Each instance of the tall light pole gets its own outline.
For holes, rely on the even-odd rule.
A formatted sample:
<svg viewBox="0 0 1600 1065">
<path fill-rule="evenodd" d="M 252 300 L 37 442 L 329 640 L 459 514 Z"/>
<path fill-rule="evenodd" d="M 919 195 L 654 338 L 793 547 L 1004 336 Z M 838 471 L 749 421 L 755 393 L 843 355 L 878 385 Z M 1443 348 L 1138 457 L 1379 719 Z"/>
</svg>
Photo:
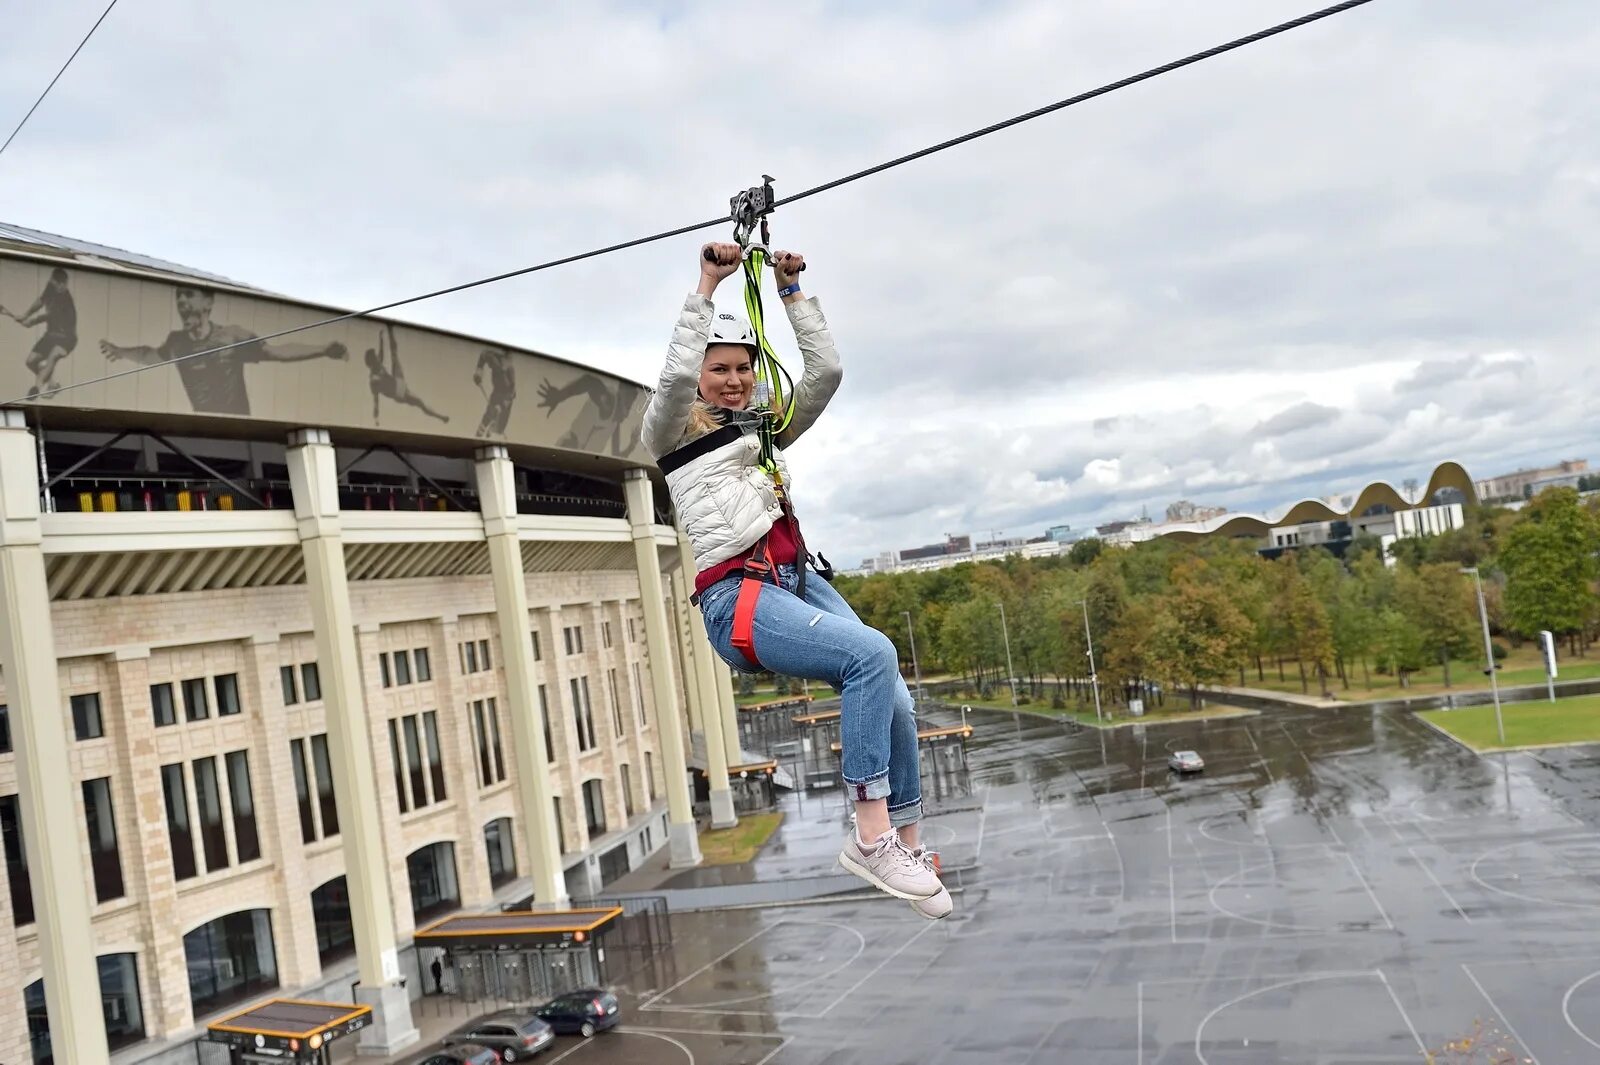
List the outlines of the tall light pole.
<svg viewBox="0 0 1600 1065">
<path fill-rule="evenodd" d="M 923 698 L 923 687 L 915 644 L 914 629 L 910 611 L 903 611 L 907 623 L 911 654 L 912 654 L 918 701 Z"/>
<path fill-rule="evenodd" d="M 1463 574 L 1470 573 L 1474 578 L 1478 605 L 1482 627 L 1488 669 L 1493 695 L 1499 741 L 1502 747 L 1506 746 L 1506 741 L 1492 645 L 1480 573 L 1477 567 L 1464 567 L 1460 570 Z"/>
<path fill-rule="evenodd" d="M 1016 680 L 1012 663 L 1007 624 L 1003 601 L 998 604 L 1002 624 L 1003 636 L 1006 654 L 1008 677 L 1010 684 L 1013 708 L 1018 705 L 1018 700 L 1016 688 Z"/>
<path fill-rule="evenodd" d="M 1093 693 L 1097 717 L 1097 723 L 1103 723 L 1101 707 L 1101 701 L 1098 689 L 1097 672 L 1094 659 L 1092 638 L 1087 607 L 1087 599 L 1078 600 L 1083 609 L 1084 627 L 1090 673 L 1091 686 Z"/>
</svg>

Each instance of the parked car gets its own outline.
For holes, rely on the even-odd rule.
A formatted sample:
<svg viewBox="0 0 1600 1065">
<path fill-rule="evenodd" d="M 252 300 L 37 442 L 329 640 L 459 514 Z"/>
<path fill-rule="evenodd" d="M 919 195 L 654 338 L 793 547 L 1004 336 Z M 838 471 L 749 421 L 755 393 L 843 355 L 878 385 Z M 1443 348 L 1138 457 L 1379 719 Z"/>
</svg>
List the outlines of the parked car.
<svg viewBox="0 0 1600 1065">
<path fill-rule="evenodd" d="M 1181 774 L 1191 772 L 1199 772 L 1204 770 L 1204 761 L 1198 753 L 1193 751 L 1176 751 L 1169 757 L 1168 764 L 1170 769 Z"/>
<path fill-rule="evenodd" d="M 441 1044 L 447 1047 L 475 1044 L 492 1049 L 498 1053 L 502 1062 L 513 1062 L 530 1058 L 551 1044 L 555 1034 L 550 1024 L 536 1016 L 520 1011 L 507 1011 L 483 1017 L 460 1028 L 445 1037 Z"/>
<path fill-rule="evenodd" d="M 479 1044 L 471 1043 L 464 1043 L 459 1045 L 449 1046 L 432 1052 L 416 1060 L 412 1065 L 500 1065 L 503 1059 L 496 1050 Z"/>
<path fill-rule="evenodd" d="M 538 1008 L 536 1015 L 550 1024 L 556 1032 L 563 1034 L 577 1034 L 585 1038 L 616 1026 L 620 1020 L 620 1005 L 615 995 L 602 988 L 588 988 L 576 990 L 558 997 Z"/>
</svg>

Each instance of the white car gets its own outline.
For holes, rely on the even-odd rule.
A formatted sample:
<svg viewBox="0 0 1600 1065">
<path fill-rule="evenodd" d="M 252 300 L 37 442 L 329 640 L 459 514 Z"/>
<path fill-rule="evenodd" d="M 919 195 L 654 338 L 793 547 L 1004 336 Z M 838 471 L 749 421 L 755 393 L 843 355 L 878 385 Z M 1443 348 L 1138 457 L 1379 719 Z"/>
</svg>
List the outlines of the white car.
<svg viewBox="0 0 1600 1065">
<path fill-rule="evenodd" d="M 1204 771 L 1204 761 L 1198 753 L 1193 751 L 1176 751 L 1169 757 L 1168 764 L 1170 769 L 1180 774 Z"/>
</svg>

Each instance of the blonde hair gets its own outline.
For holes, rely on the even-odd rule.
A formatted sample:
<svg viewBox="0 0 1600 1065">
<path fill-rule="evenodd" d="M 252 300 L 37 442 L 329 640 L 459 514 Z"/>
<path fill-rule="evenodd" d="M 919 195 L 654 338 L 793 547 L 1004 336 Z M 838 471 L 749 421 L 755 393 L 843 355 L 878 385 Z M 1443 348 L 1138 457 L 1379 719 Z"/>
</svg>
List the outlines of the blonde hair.
<svg viewBox="0 0 1600 1065">
<path fill-rule="evenodd" d="M 711 406 L 698 398 L 691 409 L 686 435 L 690 439 L 694 439 L 721 428 L 721 423 L 716 417 Z"/>
</svg>

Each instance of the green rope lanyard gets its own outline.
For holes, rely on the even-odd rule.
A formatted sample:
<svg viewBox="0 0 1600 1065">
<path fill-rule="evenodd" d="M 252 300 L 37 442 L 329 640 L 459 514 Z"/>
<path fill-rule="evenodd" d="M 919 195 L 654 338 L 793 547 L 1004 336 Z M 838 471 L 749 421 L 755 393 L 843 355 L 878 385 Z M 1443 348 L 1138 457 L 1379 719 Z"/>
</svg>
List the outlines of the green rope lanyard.
<svg viewBox="0 0 1600 1065">
<path fill-rule="evenodd" d="M 748 247 L 742 261 L 745 284 L 745 306 L 757 341 L 756 374 L 758 394 L 764 394 L 762 402 L 750 408 L 762 414 L 759 431 L 760 449 L 759 466 L 770 475 L 781 492 L 783 487 L 782 476 L 776 461 L 775 438 L 789 426 L 794 414 L 792 399 L 793 381 L 782 365 L 765 336 L 762 300 L 760 284 L 767 257 L 765 247 L 758 245 Z"/>
</svg>

